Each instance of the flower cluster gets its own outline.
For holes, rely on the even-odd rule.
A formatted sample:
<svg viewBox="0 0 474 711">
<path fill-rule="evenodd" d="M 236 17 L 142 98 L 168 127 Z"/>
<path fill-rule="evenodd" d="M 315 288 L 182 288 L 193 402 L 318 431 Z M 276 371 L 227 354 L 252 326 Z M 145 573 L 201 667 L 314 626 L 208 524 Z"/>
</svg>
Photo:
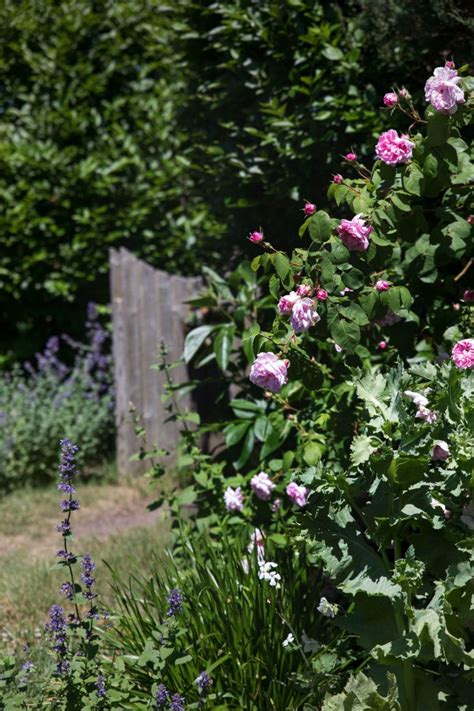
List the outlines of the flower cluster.
<svg viewBox="0 0 474 711">
<path fill-rule="evenodd" d="M 169 591 L 167 600 L 168 604 L 167 617 L 174 617 L 182 611 L 183 603 L 183 596 L 180 590 L 176 589 L 173 589 Z"/>
<path fill-rule="evenodd" d="M 408 390 L 404 391 L 404 395 L 410 398 L 417 407 L 417 411 L 415 415 L 416 419 L 421 419 L 425 421 L 429 424 L 432 424 L 437 421 L 437 413 L 431 410 L 427 407 L 428 403 L 428 399 L 425 395 Z"/>
<path fill-rule="evenodd" d="M 244 502 L 244 497 L 240 486 L 235 489 L 229 486 L 224 493 L 224 499 L 225 505 L 227 510 L 231 512 L 233 511 L 240 512 L 243 510 Z"/>
<path fill-rule="evenodd" d="M 54 603 L 49 610 L 49 621 L 44 627 L 53 640 L 53 647 L 56 657 L 56 673 L 61 675 L 69 672 L 69 661 L 67 660 L 68 650 L 66 631 L 66 622 L 64 616 L 64 609 L 60 606 Z"/>
<path fill-rule="evenodd" d="M 334 618 L 337 613 L 337 605 L 328 601 L 325 597 L 321 597 L 317 609 L 320 614 L 329 618 Z"/>
<path fill-rule="evenodd" d="M 80 578 L 86 588 L 85 595 L 88 600 L 92 600 L 95 596 L 93 589 L 95 583 L 95 579 L 93 576 L 93 572 L 96 567 L 91 558 L 90 554 L 85 553 L 81 562 L 82 571 Z"/>
<path fill-rule="evenodd" d="M 290 482 L 286 488 L 286 492 L 291 501 L 296 505 L 301 508 L 306 505 L 309 493 L 308 489 L 304 486 L 300 486 L 295 482 Z"/>
<path fill-rule="evenodd" d="M 262 560 L 258 564 L 259 566 L 258 577 L 260 580 L 264 580 L 269 583 L 270 587 L 273 587 L 277 589 L 281 587 L 280 583 L 281 579 L 281 575 L 277 571 L 278 566 L 275 562 Z"/>
</svg>

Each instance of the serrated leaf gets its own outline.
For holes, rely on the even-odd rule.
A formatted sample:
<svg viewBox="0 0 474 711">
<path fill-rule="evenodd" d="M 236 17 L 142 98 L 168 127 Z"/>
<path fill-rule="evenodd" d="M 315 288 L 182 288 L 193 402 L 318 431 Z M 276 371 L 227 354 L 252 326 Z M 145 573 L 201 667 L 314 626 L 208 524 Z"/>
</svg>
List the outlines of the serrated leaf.
<svg viewBox="0 0 474 711">
<path fill-rule="evenodd" d="M 369 460 L 371 455 L 377 448 L 377 446 L 373 446 L 371 438 L 366 435 L 358 435 L 352 440 L 351 447 L 351 460 L 354 465 L 357 466 Z"/>
</svg>

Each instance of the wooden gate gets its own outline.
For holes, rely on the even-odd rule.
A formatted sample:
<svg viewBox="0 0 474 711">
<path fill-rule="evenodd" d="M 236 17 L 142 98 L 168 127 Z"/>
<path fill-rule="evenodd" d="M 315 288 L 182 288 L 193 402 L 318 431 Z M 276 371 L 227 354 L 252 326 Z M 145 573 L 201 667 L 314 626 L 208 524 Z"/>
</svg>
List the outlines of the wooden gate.
<svg viewBox="0 0 474 711">
<path fill-rule="evenodd" d="M 130 415 L 130 402 L 134 406 L 146 429 L 148 446 L 154 445 L 173 451 L 178 439 L 179 428 L 176 422 L 164 422 L 169 414 L 162 400 L 165 382 L 165 373 L 150 368 L 159 361 L 160 341 L 165 340 L 169 351 L 168 360 L 173 361 L 179 359 L 183 351 L 185 324 L 190 309 L 183 302 L 195 296 L 202 286 L 201 278 L 171 275 L 150 266 L 123 248 L 110 250 L 112 308 L 113 322 L 113 352 L 115 376 L 116 406 L 115 404 L 117 464 L 120 474 L 143 472 L 146 468 L 143 462 L 130 461 L 130 457 L 138 452 L 142 443 L 136 437 L 134 424 Z M 174 382 L 183 382 L 188 378 L 185 363 L 171 371 Z M 188 395 L 180 400 L 184 407 L 191 407 L 192 403 Z"/>
</svg>

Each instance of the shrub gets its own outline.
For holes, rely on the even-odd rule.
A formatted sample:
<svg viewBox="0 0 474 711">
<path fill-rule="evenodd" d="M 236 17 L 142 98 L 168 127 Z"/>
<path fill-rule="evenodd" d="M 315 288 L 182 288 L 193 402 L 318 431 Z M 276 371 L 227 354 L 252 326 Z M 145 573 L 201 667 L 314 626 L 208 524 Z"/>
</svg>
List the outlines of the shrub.
<svg viewBox="0 0 474 711">
<path fill-rule="evenodd" d="M 96 464 L 110 452 L 113 427 L 113 397 L 111 387 L 112 378 L 110 357 L 107 353 L 108 334 L 100 324 L 95 306 L 89 304 L 89 317 L 86 328 L 89 339 L 88 344 L 79 344 L 65 336 L 50 338 L 43 353 L 37 355 L 36 368 L 27 362 L 25 369 L 17 368 L 3 375 L 0 381 L 0 449 L 2 453 L 0 465 L 0 489 L 7 490 L 27 484 L 37 485 L 49 482 L 55 475 L 57 460 L 56 445 L 66 432 L 80 444 L 79 465 L 86 466 Z M 61 343 L 68 344 L 74 355 L 74 363 L 70 366 L 59 359 Z"/>
<path fill-rule="evenodd" d="M 238 272 L 229 286 L 215 278 L 202 303 L 224 317 L 188 334 L 187 357 L 208 364 L 215 359 L 227 382 L 238 387 L 224 431 L 228 449 L 214 457 L 194 457 L 193 484 L 188 495 L 214 526 L 226 510 L 271 530 L 275 518 L 270 504 L 276 497 L 285 499 L 278 512 L 292 533 L 289 555 L 301 549 L 335 588 L 328 599 L 344 611 L 335 623 L 358 641 L 352 671 L 363 666 L 365 676 L 346 677 L 339 675 L 340 695 L 324 700 L 328 710 L 363 693 L 379 703 L 391 693 L 391 707 L 414 711 L 422 706 L 456 708 L 468 704 L 468 681 L 473 659 L 469 604 L 473 574 L 469 543 L 474 454 L 472 397 L 474 357 L 471 275 L 472 259 L 472 166 L 468 141 L 472 110 L 472 79 L 458 76 L 449 64 L 444 70 L 452 91 L 441 97 L 436 81 L 430 82 L 428 96 L 433 104 L 422 114 L 409 95 L 397 92 L 396 105 L 411 118 L 407 136 L 390 130 L 377 140 L 377 159 L 371 168 L 353 159 L 355 177 L 332 182 L 327 193 L 347 216 L 341 220 L 319 209 L 304 221 L 299 235 L 310 240 L 287 256 L 264 238 L 250 268 L 261 276 L 262 295 L 247 300 Z M 396 676 L 397 692 L 384 679 L 386 671 Z M 271 482 L 258 485 L 253 477 L 264 471 Z M 241 379 L 245 360 L 250 367 L 250 383 Z M 239 274 L 246 284 L 245 266 Z M 263 311 L 262 326 L 255 321 Z"/>
</svg>

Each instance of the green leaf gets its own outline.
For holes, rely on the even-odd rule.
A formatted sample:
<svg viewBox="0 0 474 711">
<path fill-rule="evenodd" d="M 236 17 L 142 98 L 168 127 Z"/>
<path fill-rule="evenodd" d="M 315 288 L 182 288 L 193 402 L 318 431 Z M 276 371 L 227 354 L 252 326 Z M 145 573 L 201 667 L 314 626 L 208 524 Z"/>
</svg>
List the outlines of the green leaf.
<svg viewBox="0 0 474 711">
<path fill-rule="evenodd" d="M 377 446 L 373 446 L 371 438 L 369 436 L 362 434 L 353 438 L 351 445 L 351 460 L 354 465 L 357 466 L 364 463 L 369 460 L 371 455 L 377 448 Z"/>
<path fill-rule="evenodd" d="M 421 196 L 421 194 L 423 183 L 423 174 L 415 164 L 412 164 L 409 171 L 408 175 L 405 175 L 403 179 L 403 185 L 405 190 L 409 193 L 417 196 Z"/>
<path fill-rule="evenodd" d="M 341 61 L 344 56 L 340 48 L 329 45 L 327 45 L 321 50 L 321 54 L 330 61 Z"/>
<path fill-rule="evenodd" d="M 192 330 L 186 337 L 184 347 L 183 358 L 186 364 L 190 362 L 206 339 L 214 329 L 216 327 L 209 325 L 205 325 Z"/>
<path fill-rule="evenodd" d="M 448 116 L 437 111 L 433 110 L 433 113 L 429 112 L 430 114 L 428 119 L 427 136 L 427 143 L 431 146 L 440 146 L 447 142 L 449 135 L 449 118 Z"/>
<path fill-rule="evenodd" d="M 309 231 L 311 239 L 315 242 L 322 243 L 326 241 L 331 237 L 332 231 L 331 220 L 328 214 L 323 211 L 317 211 L 311 218 L 309 225 Z"/>
<path fill-rule="evenodd" d="M 250 420 L 245 422 L 238 422 L 229 424 L 224 430 L 224 434 L 226 445 L 227 447 L 231 447 L 238 443 L 238 442 L 242 440 L 250 426 Z"/>
<path fill-rule="evenodd" d="M 423 172 L 424 176 L 430 180 L 435 179 L 438 173 L 438 160 L 435 155 L 429 154 L 426 158 L 423 165 Z"/>
<path fill-rule="evenodd" d="M 355 322 L 342 319 L 335 321 L 331 326 L 331 334 L 335 342 L 344 350 L 348 352 L 353 352 L 360 340 L 360 331 L 359 327 Z"/>
<path fill-rule="evenodd" d="M 226 325 L 219 328 L 214 344 L 214 350 L 219 367 L 224 371 L 227 367 L 229 363 L 232 351 L 232 346 L 235 333 L 235 325 Z"/>
<path fill-rule="evenodd" d="M 387 674 L 388 684 L 388 696 L 381 696 L 374 681 L 366 676 L 362 672 L 358 672 L 355 676 L 351 676 L 343 692 L 331 696 L 327 694 L 324 700 L 320 711 L 402 711 L 398 699 L 398 690 L 396 678 L 393 674 Z"/>
<path fill-rule="evenodd" d="M 239 458 L 233 463 L 234 469 L 239 470 L 245 464 L 253 452 L 254 444 L 255 439 L 253 429 L 249 429 L 245 438 L 244 442 Z"/>
<path fill-rule="evenodd" d="M 313 466 L 318 463 L 321 458 L 323 450 L 322 445 L 315 442 L 309 442 L 305 447 L 303 451 L 303 458 L 308 466 Z"/>
<path fill-rule="evenodd" d="M 290 264 L 289 260 L 286 255 L 280 252 L 273 255 L 273 263 L 276 271 L 282 282 L 285 282 L 286 278 L 290 271 Z"/>
</svg>

